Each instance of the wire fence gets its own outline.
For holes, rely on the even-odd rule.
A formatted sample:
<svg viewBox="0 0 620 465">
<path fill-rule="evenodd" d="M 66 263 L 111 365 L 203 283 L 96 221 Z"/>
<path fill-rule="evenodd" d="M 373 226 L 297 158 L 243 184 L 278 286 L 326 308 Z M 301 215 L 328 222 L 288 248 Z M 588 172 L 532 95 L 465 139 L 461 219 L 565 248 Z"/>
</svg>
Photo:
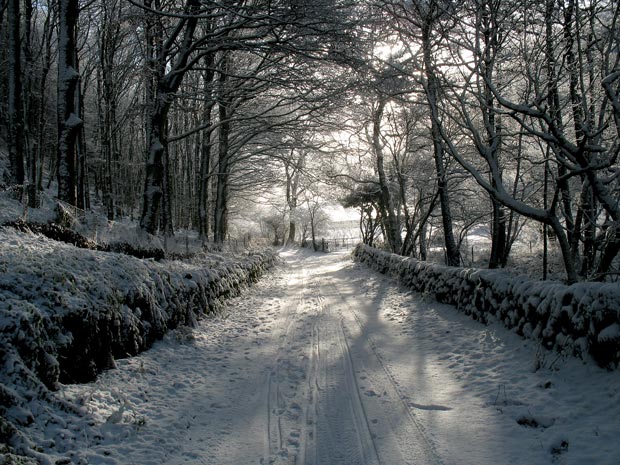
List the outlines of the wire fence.
<svg viewBox="0 0 620 465">
<path fill-rule="evenodd" d="M 357 238 L 345 237 L 340 238 L 336 237 L 334 238 L 323 238 L 316 240 L 314 245 L 314 249 L 318 251 L 327 252 L 334 251 L 340 249 L 349 249 L 354 247 L 361 241 Z M 313 242 L 310 240 L 303 242 L 302 246 L 307 247 L 313 247 Z"/>
</svg>

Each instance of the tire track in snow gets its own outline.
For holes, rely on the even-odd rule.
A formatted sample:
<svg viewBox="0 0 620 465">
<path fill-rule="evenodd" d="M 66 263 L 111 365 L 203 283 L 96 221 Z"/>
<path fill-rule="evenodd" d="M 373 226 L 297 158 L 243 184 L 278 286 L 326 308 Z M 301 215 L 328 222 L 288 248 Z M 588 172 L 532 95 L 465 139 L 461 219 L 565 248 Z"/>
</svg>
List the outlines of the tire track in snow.
<svg viewBox="0 0 620 465">
<path fill-rule="evenodd" d="M 307 273 L 303 263 L 291 268 L 286 284 L 288 294 L 284 308 L 283 323 L 279 325 L 280 330 L 276 335 L 279 345 L 275 358 L 275 365 L 269 374 L 267 400 L 267 423 L 266 452 L 261 464 L 291 464 L 304 463 L 304 455 L 303 440 L 306 435 L 305 414 L 307 410 L 306 393 L 304 386 L 310 359 L 312 328 L 312 309 L 308 302 Z"/>
<path fill-rule="evenodd" d="M 331 304 L 327 302 L 322 294 L 319 280 L 315 278 L 313 285 L 321 311 L 318 323 L 320 338 L 318 342 L 318 356 L 315 360 L 317 377 L 314 383 L 316 387 L 315 420 L 315 439 L 313 455 L 314 461 L 305 464 L 318 465 L 328 463 L 335 465 L 380 465 L 375 446 L 368 425 L 368 420 L 359 393 L 353 367 L 345 337 L 339 324 L 337 314 Z"/>
<path fill-rule="evenodd" d="M 269 376 L 267 407 L 267 452 L 262 464 L 337 465 L 380 465 L 363 406 L 345 336 L 339 322 L 338 312 L 322 296 L 319 277 L 322 256 L 314 256 L 291 265 L 280 323 L 280 332 L 273 335 L 281 341 L 276 358 L 276 363 Z"/>
<path fill-rule="evenodd" d="M 348 352 L 363 384 L 360 389 L 364 391 L 363 403 L 371 419 L 368 424 L 382 463 L 417 464 L 439 465 L 443 463 L 432 442 L 427 438 L 424 427 L 411 409 L 409 399 L 401 393 L 395 378 L 384 361 L 379 349 L 372 336 L 365 331 L 363 322 L 354 307 L 333 282 L 324 284 L 331 290 L 331 296 L 341 303 L 337 304 L 340 322 L 345 339 L 349 345 Z"/>
</svg>

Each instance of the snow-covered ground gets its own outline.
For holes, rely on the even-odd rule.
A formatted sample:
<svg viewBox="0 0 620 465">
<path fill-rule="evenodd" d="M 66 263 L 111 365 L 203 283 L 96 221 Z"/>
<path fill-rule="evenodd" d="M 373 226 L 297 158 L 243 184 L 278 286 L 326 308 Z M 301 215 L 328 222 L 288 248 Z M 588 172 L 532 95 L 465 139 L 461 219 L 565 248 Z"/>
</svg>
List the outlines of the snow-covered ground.
<svg viewBox="0 0 620 465">
<path fill-rule="evenodd" d="M 453 309 L 399 288 L 391 280 L 350 261 L 349 253 L 314 254 L 305 250 L 282 251 L 285 263 L 242 296 L 229 301 L 226 314 L 201 321 L 196 329 L 178 329 L 140 356 L 117 361 L 117 369 L 106 371 L 94 383 L 62 386 L 58 396 L 57 410 L 36 416 L 27 431 L 36 443 L 41 463 L 110 464 L 202 464 L 235 465 L 248 464 L 355 465 L 441 464 L 445 465 L 572 464 L 618 465 L 620 456 L 620 372 L 609 372 L 572 358 L 563 359 L 510 332 L 499 324 L 481 325 Z M 82 414 L 67 413 L 70 404 L 78 405 Z"/>
</svg>

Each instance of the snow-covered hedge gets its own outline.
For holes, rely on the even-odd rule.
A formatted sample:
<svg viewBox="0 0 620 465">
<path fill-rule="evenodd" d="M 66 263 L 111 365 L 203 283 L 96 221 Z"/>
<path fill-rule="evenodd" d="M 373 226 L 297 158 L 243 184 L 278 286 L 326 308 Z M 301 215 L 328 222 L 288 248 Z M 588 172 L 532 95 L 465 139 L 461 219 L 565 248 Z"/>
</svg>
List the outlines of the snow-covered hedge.
<svg viewBox="0 0 620 465">
<path fill-rule="evenodd" d="M 81 249 L 37 235 L 15 231 L 11 228 L 0 228 L 0 369 L 0 407 L 10 405 L 12 394 L 2 377 L 39 380 L 52 389 L 60 382 L 68 383 L 92 380 L 98 372 L 114 365 L 114 359 L 136 354 L 147 348 L 167 331 L 180 325 L 192 325 L 200 316 L 217 310 L 223 299 L 238 294 L 243 286 L 256 280 L 275 261 L 272 252 L 255 253 L 231 258 L 208 254 L 191 262 L 142 260 L 121 254 Z"/>
<path fill-rule="evenodd" d="M 163 261 L 143 260 L 122 254 L 82 249 L 35 234 L 20 232 L 12 228 L 0 228 L 0 461 L 11 451 L 31 455 L 37 448 L 21 428 L 33 422 L 36 409 L 76 409 L 49 392 L 59 384 L 92 380 L 101 370 L 114 366 L 115 359 L 133 355 L 147 348 L 169 330 L 181 325 L 191 325 L 202 315 L 216 311 L 225 298 L 238 294 L 245 285 L 257 280 L 265 270 L 273 264 L 275 256 L 271 251 L 228 257 L 211 254 L 185 261 Z M 47 402 L 33 409 L 30 403 L 34 398 Z"/>
<path fill-rule="evenodd" d="M 403 285 L 416 291 L 432 295 L 439 302 L 455 305 L 459 310 L 483 322 L 495 317 L 523 336 L 540 340 L 545 347 L 571 353 L 583 357 L 588 352 L 602 367 L 617 368 L 620 361 L 620 285 L 600 283 L 579 283 L 568 286 L 563 283 L 535 281 L 525 277 L 514 277 L 497 270 L 464 269 L 428 263 L 378 250 L 364 245 L 358 245 L 353 254 L 355 259 L 380 272 L 394 277 Z"/>
</svg>

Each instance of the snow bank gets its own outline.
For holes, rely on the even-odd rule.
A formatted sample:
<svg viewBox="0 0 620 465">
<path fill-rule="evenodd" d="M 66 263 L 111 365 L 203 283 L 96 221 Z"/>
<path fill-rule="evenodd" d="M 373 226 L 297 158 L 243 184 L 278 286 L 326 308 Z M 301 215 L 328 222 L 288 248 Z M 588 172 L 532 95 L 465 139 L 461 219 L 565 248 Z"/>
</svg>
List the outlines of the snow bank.
<svg viewBox="0 0 620 465">
<path fill-rule="evenodd" d="M 0 443 L 16 434 L 19 426 L 31 423 L 33 413 L 22 407 L 30 399 L 43 397 L 60 383 L 83 382 L 91 380 L 101 371 L 114 366 L 114 360 L 136 354 L 146 349 L 169 330 L 181 325 L 193 325 L 201 315 L 217 311 L 223 299 L 238 294 L 243 286 L 256 280 L 275 261 L 272 252 L 255 253 L 230 257 L 207 255 L 188 261 L 166 261 L 142 260 L 121 254 L 82 249 L 37 235 L 20 232 L 10 228 L 0 228 L 0 413 Z"/>
<path fill-rule="evenodd" d="M 546 348 L 583 357 L 589 353 L 601 367 L 616 368 L 620 361 L 620 288 L 619 284 L 599 283 L 579 283 L 568 286 L 557 282 L 535 281 L 525 277 L 514 277 L 497 270 L 467 269 L 437 265 L 385 252 L 361 244 L 353 251 L 354 259 L 365 264 L 378 271 L 396 278 L 401 284 L 418 292 L 432 295 L 439 302 L 455 305 L 459 310 L 484 323 L 490 318 L 496 318 L 522 336 L 540 340 Z"/>
</svg>

